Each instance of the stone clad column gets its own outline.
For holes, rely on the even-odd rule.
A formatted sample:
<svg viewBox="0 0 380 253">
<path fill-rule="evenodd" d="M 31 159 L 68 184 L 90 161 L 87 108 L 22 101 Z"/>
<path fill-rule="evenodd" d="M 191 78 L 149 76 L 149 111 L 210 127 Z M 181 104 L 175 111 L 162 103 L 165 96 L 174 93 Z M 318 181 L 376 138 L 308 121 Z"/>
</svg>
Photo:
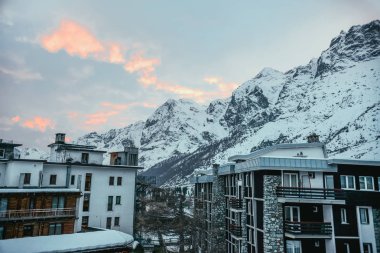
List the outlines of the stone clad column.
<svg viewBox="0 0 380 253">
<path fill-rule="evenodd" d="M 281 203 L 278 203 L 276 193 L 276 187 L 281 185 L 281 176 L 277 175 L 264 175 L 264 185 L 263 183 L 264 191 L 263 223 L 264 235 L 264 253 L 284 253 L 283 225 L 283 211 Z"/>
</svg>

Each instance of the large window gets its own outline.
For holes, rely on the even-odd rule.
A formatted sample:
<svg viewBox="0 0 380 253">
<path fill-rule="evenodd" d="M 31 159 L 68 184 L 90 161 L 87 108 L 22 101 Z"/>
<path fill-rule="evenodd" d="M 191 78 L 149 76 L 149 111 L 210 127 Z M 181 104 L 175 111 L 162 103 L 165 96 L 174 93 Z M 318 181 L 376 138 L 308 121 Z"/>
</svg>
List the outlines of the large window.
<svg viewBox="0 0 380 253">
<path fill-rule="evenodd" d="M 374 182 L 373 177 L 369 176 L 360 176 L 359 179 L 360 186 L 360 190 L 374 190 Z"/>
<path fill-rule="evenodd" d="M 85 193 L 84 196 L 83 207 L 83 211 L 89 211 L 90 201 L 90 195 L 89 193 Z"/>
<path fill-rule="evenodd" d="M 346 208 L 342 208 L 340 209 L 341 211 L 341 223 L 344 224 L 348 224 L 347 219 L 347 215 Z"/>
<path fill-rule="evenodd" d="M 287 240 L 286 243 L 286 253 L 301 253 L 301 242 L 299 241 L 291 240 Z"/>
<path fill-rule="evenodd" d="M 113 209 L 113 196 L 108 196 L 108 198 L 107 211 L 112 211 Z"/>
<path fill-rule="evenodd" d="M 65 197 L 63 196 L 54 196 L 52 199 L 52 208 L 64 208 L 65 206 Z"/>
<path fill-rule="evenodd" d="M 24 183 L 23 181 L 24 185 L 29 185 L 31 180 L 31 173 L 25 173 L 24 176 Z"/>
<path fill-rule="evenodd" d="M 300 208 L 296 206 L 285 206 L 285 221 L 294 222 L 300 222 Z"/>
<path fill-rule="evenodd" d="M 359 208 L 360 222 L 362 224 L 369 224 L 369 217 L 368 208 Z"/>
<path fill-rule="evenodd" d="M 62 224 L 60 223 L 51 223 L 53 224 L 49 224 L 49 235 L 58 235 L 62 234 Z"/>
<path fill-rule="evenodd" d="M 286 187 L 298 187 L 298 174 L 294 173 L 284 173 L 283 176 L 283 186 Z"/>
<path fill-rule="evenodd" d="M 56 183 L 57 175 L 50 175 L 50 185 L 56 185 Z"/>
<path fill-rule="evenodd" d="M 355 184 L 355 177 L 350 175 L 342 175 L 340 176 L 341 188 L 344 189 L 356 189 Z"/>
<path fill-rule="evenodd" d="M 91 182 L 92 174 L 90 173 L 86 173 L 85 184 L 85 191 L 90 191 L 91 189 Z"/>
</svg>

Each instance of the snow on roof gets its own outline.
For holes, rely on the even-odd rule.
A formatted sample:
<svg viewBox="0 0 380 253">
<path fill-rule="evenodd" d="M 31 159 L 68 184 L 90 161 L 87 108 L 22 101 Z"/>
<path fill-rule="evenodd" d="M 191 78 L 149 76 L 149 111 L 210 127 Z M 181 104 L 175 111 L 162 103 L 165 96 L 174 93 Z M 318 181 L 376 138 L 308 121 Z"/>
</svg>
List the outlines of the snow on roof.
<svg viewBox="0 0 380 253">
<path fill-rule="evenodd" d="M 37 253 L 60 252 L 75 252 L 79 251 L 99 249 L 103 248 L 124 247 L 128 246 L 129 247 L 138 246 L 134 242 L 134 238 L 130 235 L 119 231 L 111 230 L 103 230 L 99 231 L 91 232 L 57 235 L 32 237 L 18 238 L 14 239 L 0 240 L 0 252 L 7 253 L 18 253 L 22 252 Z"/>
<path fill-rule="evenodd" d="M 76 188 L 0 188 L 0 193 L 33 193 L 52 192 L 80 192 L 80 190 Z"/>
</svg>

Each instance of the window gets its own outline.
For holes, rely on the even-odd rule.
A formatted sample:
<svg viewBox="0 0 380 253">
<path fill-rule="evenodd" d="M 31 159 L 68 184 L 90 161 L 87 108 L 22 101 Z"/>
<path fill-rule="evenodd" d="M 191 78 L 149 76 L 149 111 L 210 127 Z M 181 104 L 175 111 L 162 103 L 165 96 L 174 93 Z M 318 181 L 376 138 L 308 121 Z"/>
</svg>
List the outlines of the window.
<svg viewBox="0 0 380 253">
<path fill-rule="evenodd" d="M 298 175 L 295 173 L 284 173 L 283 178 L 283 186 L 286 187 L 298 187 Z"/>
<path fill-rule="evenodd" d="M 87 164 L 89 160 L 89 153 L 82 153 L 81 156 L 81 163 L 83 163 Z"/>
<path fill-rule="evenodd" d="M 369 221 L 368 208 L 359 208 L 359 210 L 360 220 L 361 224 L 369 224 Z"/>
<path fill-rule="evenodd" d="M 300 222 L 300 208 L 295 206 L 285 206 L 285 221 L 294 222 Z"/>
<path fill-rule="evenodd" d="M 8 199 L 6 198 L 0 198 L 0 212 L 4 211 L 8 211 L 7 210 Z"/>
<path fill-rule="evenodd" d="M 23 228 L 23 237 L 26 237 L 33 236 L 33 225 L 24 225 Z"/>
<path fill-rule="evenodd" d="M 89 216 L 82 216 L 82 220 L 81 227 L 82 230 L 86 230 L 88 227 L 89 220 Z"/>
<path fill-rule="evenodd" d="M 62 234 L 62 224 L 60 223 L 51 223 L 53 224 L 49 224 L 49 235 L 58 235 Z"/>
<path fill-rule="evenodd" d="M 31 173 L 25 173 L 24 176 L 24 185 L 29 185 L 31 180 Z"/>
<path fill-rule="evenodd" d="M 90 201 L 90 195 L 89 193 L 85 193 L 84 196 L 83 207 L 83 211 L 89 211 Z"/>
<path fill-rule="evenodd" d="M 347 219 L 347 217 L 346 208 L 342 208 L 340 209 L 341 213 L 341 224 L 348 224 Z"/>
<path fill-rule="evenodd" d="M 52 208 L 64 208 L 65 204 L 65 197 L 63 196 L 54 196 L 52 199 Z"/>
<path fill-rule="evenodd" d="M 344 253 L 350 253 L 350 247 L 349 243 L 344 243 L 344 251 L 345 249 Z"/>
<path fill-rule="evenodd" d="M 75 184 L 75 175 L 71 175 L 71 180 L 70 184 L 73 185 Z"/>
<path fill-rule="evenodd" d="M 300 241 L 288 240 L 286 242 L 286 253 L 300 253 L 301 251 L 301 243 Z"/>
<path fill-rule="evenodd" d="M 4 149 L 0 149 L 0 158 L 4 158 L 5 156 L 5 150 Z"/>
<path fill-rule="evenodd" d="M 129 154 L 129 164 L 127 165 L 137 166 L 138 164 L 138 155 L 136 154 Z"/>
<path fill-rule="evenodd" d="M 108 200 L 107 211 L 112 211 L 113 209 L 113 196 L 108 196 Z"/>
<path fill-rule="evenodd" d="M 363 252 L 366 253 L 372 253 L 372 244 L 370 243 L 363 243 Z"/>
<path fill-rule="evenodd" d="M 114 177 L 109 177 L 109 185 L 114 185 Z"/>
<path fill-rule="evenodd" d="M 356 189 L 355 184 L 355 178 L 354 176 L 342 175 L 340 176 L 341 188 L 344 189 Z"/>
<path fill-rule="evenodd" d="M 106 226 L 107 229 L 111 229 L 112 217 L 107 217 Z"/>
<path fill-rule="evenodd" d="M 4 239 L 5 230 L 3 226 L 0 226 L 0 240 L 3 239 Z"/>
<path fill-rule="evenodd" d="M 50 175 L 50 185 L 56 185 L 56 183 L 57 175 Z"/>
<path fill-rule="evenodd" d="M 121 204 L 121 196 L 116 196 L 116 203 L 114 204 L 119 205 Z"/>
<path fill-rule="evenodd" d="M 122 185 L 122 177 L 117 177 L 117 185 L 120 186 Z"/>
<path fill-rule="evenodd" d="M 360 186 L 360 190 L 374 190 L 374 184 L 373 177 L 369 176 L 360 176 L 359 179 Z"/>
<path fill-rule="evenodd" d="M 90 173 L 86 173 L 85 184 L 85 191 L 90 191 L 91 189 L 91 182 L 92 174 Z"/>
<path fill-rule="evenodd" d="M 115 217 L 114 220 L 114 226 L 120 226 L 120 217 Z"/>
</svg>

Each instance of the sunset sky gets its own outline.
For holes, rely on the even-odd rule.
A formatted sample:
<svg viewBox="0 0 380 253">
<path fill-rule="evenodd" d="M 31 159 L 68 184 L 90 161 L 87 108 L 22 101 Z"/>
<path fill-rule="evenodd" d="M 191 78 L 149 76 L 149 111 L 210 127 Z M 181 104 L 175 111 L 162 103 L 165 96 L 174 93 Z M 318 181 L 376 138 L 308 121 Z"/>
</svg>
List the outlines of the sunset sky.
<svg viewBox="0 0 380 253">
<path fill-rule="evenodd" d="M 205 104 L 214 99 L 228 97 L 239 84 L 255 76 L 262 68 L 267 67 L 285 71 L 307 62 L 329 46 L 330 40 L 342 30 L 347 30 L 351 25 L 361 24 L 380 18 L 380 0 L 260 1 L 162 1 L 93 1 L 34 1 L 0 0 L 0 138 L 13 140 L 26 146 L 44 147 L 52 141 L 55 132 L 66 132 L 70 140 L 92 131 L 102 132 L 110 129 L 123 127 L 138 120 L 144 120 L 160 105 L 170 98 L 186 98 Z"/>
</svg>

